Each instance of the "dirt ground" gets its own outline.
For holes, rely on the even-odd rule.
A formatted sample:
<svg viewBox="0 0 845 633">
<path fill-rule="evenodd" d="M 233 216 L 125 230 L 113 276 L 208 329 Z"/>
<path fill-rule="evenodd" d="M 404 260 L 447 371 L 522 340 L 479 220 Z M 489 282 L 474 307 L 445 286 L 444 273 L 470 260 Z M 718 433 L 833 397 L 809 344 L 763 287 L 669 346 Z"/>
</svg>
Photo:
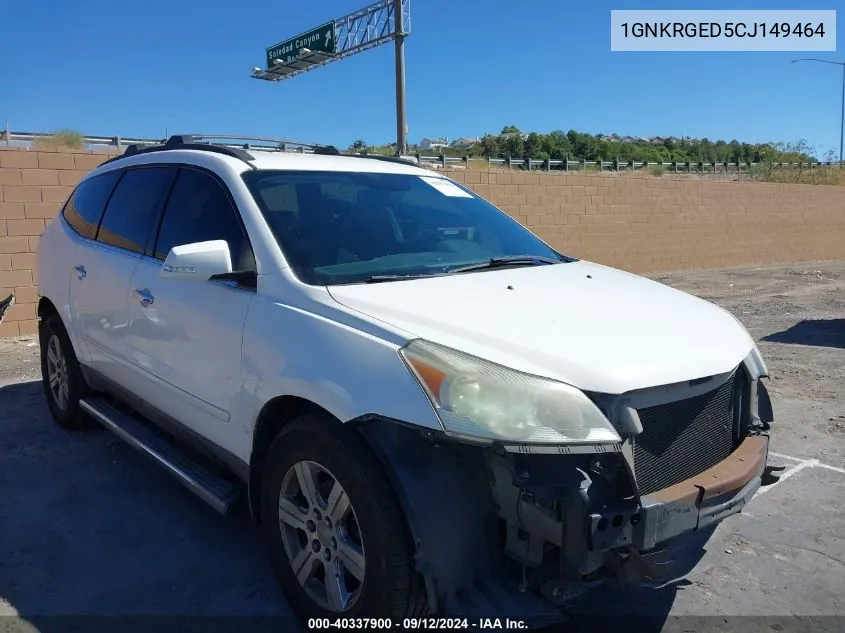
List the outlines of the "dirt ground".
<svg viewBox="0 0 845 633">
<path fill-rule="evenodd" d="M 150 616 L 188 617 L 203 630 L 233 630 L 224 624 L 253 618 L 253 631 L 269 616 L 276 626 L 289 612 L 271 574 L 256 528 L 244 517 L 223 519 L 114 437 L 100 429 L 74 435 L 59 430 L 50 420 L 40 387 L 37 338 L 0 339 L 0 615 L 18 615 L 17 625 L 25 630 L 62 630 L 65 616 Z M 733 629 L 774 631 L 845 630 L 845 281 L 845 261 L 784 266 L 670 273 L 653 278 L 724 306 L 736 315 L 754 336 L 768 364 L 775 420 L 771 433 L 770 474 L 744 512 L 723 522 L 706 546 L 707 553 L 687 579 L 676 585 L 654 590 L 589 584 L 571 593 L 569 610 L 581 624 L 590 616 L 636 616 L 639 631 L 704 631 Z"/>
</svg>

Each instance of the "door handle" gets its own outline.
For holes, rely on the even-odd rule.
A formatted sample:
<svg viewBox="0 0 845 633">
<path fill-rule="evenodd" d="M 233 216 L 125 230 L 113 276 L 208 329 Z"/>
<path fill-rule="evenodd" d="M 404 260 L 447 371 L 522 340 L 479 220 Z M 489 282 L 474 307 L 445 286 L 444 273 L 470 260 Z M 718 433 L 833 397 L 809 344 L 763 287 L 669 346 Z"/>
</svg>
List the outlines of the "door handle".
<svg viewBox="0 0 845 633">
<path fill-rule="evenodd" d="M 84 279 L 87 275 L 87 271 L 83 265 L 78 265 L 74 267 L 74 269 L 77 274 L 78 279 L 80 280 Z"/>
<path fill-rule="evenodd" d="M 135 289 L 133 292 L 133 298 L 137 301 L 144 307 L 151 306 L 154 302 L 154 297 L 147 288 L 142 289 Z"/>
</svg>

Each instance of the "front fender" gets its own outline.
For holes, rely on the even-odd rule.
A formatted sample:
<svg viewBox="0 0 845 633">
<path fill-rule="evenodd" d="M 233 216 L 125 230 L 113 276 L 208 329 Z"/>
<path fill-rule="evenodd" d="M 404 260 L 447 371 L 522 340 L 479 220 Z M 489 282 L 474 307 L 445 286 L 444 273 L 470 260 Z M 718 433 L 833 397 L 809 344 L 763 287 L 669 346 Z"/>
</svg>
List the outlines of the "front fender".
<svg viewBox="0 0 845 633">
<path fill-rule="evenodd" d="M 372 328 L 358 328 L 314 312 L 269 301 L 259 295 L 250 306 L 243 337 L 242 365 L 245 433 L 242 457 L 249 459 L 255 420 L 266 403 L 279 396 L 296 396 L 316 404 L 344 423 L 367 414 L 375 414 L 403 421 L 422 428 L 440 431 L 442 427 L 427 397 L 398 354 L 401 342 L 386 335 L 382 337 Z"/>
</svg>

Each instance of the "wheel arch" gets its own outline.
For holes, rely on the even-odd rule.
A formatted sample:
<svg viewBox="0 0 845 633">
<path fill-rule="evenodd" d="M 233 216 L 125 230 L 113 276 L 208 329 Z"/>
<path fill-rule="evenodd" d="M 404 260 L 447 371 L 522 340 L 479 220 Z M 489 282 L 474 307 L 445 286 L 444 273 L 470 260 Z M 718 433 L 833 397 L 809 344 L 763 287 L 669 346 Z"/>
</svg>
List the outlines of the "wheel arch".
<svg viewBox="0 0 845 633">
<path fill-rule="evenodd" d="M 303 397 L 292 395 L 283 395 L 272 398 L 264 404 L 256 420 L 253 437 L 249 468 L 248 494 L 249 512 L 254 521 L 261 523 L 260 510 L 260 503 L 261 485 L 265 460 L 268 450 L 274 439 L 288 424 L 297 418 L 308 413 L 322 413 L 337 420 L 336 416 L 320 405 Z"/>
<path fill-rule="evenodd" d="M 52 301 L 47 297 L 40 297 L 37 307 L 37 318 L 42 321 L 55 314 L 59 314 L 58 310 Z"/>
<path fill-rule="evenodd" d="M 383 468 L 401 510 L 413 544 L 416 571 L 423 577 L 429 604 L 433 610 L 447 606 L 462 587 L 472 586 L 475 577 L 486 572 L 490 562 L 489 554 L 490 540 L 488 520 L 492 513 L 491 499 L 480 450 L 437 441 L 428 429 L 377 415 L 363 415 L 346 423 L 358 431 Z M 249 507 L 252 518 L 260 524 L 261 485 L 267 452 L 276 435 L 294 420 L 307 413 L 318 412 L 342 424 L 330 411 L 305 398 L 287 395 L 274 398 L 266 403 L 258 417 L 254 434 L 249 481 Z"/>
</svg>

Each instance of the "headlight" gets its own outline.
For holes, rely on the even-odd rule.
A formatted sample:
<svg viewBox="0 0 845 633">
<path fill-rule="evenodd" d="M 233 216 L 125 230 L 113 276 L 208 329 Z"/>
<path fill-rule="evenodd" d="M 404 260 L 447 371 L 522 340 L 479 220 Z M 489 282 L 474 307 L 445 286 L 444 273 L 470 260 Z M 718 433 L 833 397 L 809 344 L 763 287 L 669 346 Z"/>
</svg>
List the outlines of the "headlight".
<svg viewBox="0 0 845 633">
<path fill-rule="evenodd" d="M 621 441 L 619 436 L 599 409 L 579 390 L 566 384 L 516 371 L 428 341 L 415 340 L 399 351 L 401 355 L 428 395 L 447 433 L 479 439 L 548 444 L 571 443 L 613 443 Z"/>
</svg>

